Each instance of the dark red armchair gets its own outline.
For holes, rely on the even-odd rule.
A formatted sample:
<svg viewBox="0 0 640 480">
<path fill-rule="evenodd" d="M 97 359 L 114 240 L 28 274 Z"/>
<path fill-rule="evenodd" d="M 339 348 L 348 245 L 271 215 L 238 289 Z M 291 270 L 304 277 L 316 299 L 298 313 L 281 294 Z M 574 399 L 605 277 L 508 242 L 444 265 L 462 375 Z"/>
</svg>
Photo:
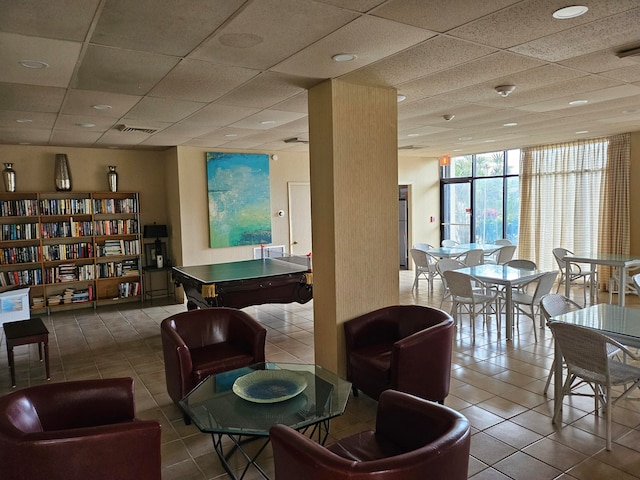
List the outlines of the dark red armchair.
<svg viewBox="0 0 640 480">
<path fill-rule="evenodd" d="M 468 420 L 461 414 L 447 407 L 402 392 L 387 390 L 380 395 L 376 420 L 376 430 L 361 432 L 343 439 L 332 445 L 324 447 L 302 434 L 284 425 L 277 425 L 271 428 L 270 435 L 273 448 L 276 480 L 419 480 L 432 479 L 467 480 L 470 445 L 470 428 Z"/>
<path fill-rule="evenodd" d="M 376 400 L 384 390 L 393 389 L 409 393 L 425 399 L 442 403 L 449 392 L 454 319 L 449 314 L 439 309 L 417 305 L 396 305 L 379 309 L 355 318 L 344 323 L 347 361 L 347 379 L 352 382 L 354 395 L 358 395 L 358 389 Z"/>
<path fill-rule="evenodd" d="M 31 480 L 36 479 L 59 480 L 128 480 L 161 479 L 160 426 L 157 421 L 142 421 L 135 418 L 133 381 L 130 377 L 47 384 L 18 390 L 0 398 L 0 477 L 4 480 Z"/>
<path fill-rule="evenodd" d="M 249 315 L 241 310 L 223 307 L 215 307 L 188 311 L 174 315 L 162 321 L 161 330 L 167 389 L 170 396 L 176 404 L 201 381 L 210 375 L 265 361 L 266 329 Z"/>
</svg>

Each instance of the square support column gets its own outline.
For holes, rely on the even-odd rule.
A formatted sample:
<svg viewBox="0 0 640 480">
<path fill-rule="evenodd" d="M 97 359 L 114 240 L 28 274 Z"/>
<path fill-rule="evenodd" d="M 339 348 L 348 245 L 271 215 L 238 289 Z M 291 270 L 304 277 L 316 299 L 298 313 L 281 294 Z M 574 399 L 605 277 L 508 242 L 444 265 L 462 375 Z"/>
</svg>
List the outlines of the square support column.
<svg viewBox="0 0 640 480">
<path fill-rule="evenodd" d="M 342 376 L 346 375 L 343 322 L 366 312 L 399 302 L 397 110 L 397 91 L 392 88 L 357 85 L 338 80 L 328 80 L 309 90 L 310 166 L 314 286 L 315 362 Z"/>
</svg>

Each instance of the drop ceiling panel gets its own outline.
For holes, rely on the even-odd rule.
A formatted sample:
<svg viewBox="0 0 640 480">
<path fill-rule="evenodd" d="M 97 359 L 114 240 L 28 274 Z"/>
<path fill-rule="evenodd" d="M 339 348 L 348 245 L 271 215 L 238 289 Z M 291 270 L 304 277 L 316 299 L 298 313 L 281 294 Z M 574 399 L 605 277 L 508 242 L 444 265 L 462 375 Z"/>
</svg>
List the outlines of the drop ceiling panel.
<svg viewBox="0 0 640 480">
<path fill-rule="evenodd" d="M 51 140 L 55 145 L 74 146 L 90 146 L 97 142 L 104 133 L 101 131 L 81 131 L 81 132 L 65 129 L 60 130 L 56 129 L 53 132 Z"/>
<path fill-rule="evenodd" d="M 521 46 L 512 50 L 523 53 L 522 45 L 541 39 L 552 37 L 561 37 L 567 31 L 575 27 L 597 21 L 599 22 L 606 17 L 637 7 L 637 2 L 633 0 L 592 0 L 588 2 L 589 11 L 582 16 L 568 20 L 561 21 L 553 19 L 552 14 L 556 10 L 567 5 L 555 0 L 526 0 L 492 14 L 485 16 L 453 30 L 449 33 L 457 37 L 500 48 L 505 48 Z M 567 42 L 560 45 L 562 49 L 578 47 Z"/>
<path fill-rule="evenodd" d="M 520 0 L 478 0 L 471 2 L 464 0 L 392 0 L 371 12 L 376 16 L 439 32 L 444 32 L 475 19 L 481 17 L 518 2 Z"/>
<path fill-rule="evenodd" d="M 4 110 L 0 110 L 0 128 L 13 128 L 18 129 L 21 127 L 26 130 L 33 128 L 38 129 L 49 129 L 53 128 L 57 115 L 53 113 L 23 112 Z M 18 120 L 23 120 L 23 122 L 18 122 Z M 29 120 L 28 122 L 24 122 L 24 120 Z"/>
<path fill-rule="evenodd" d="M 61 113 L 82 115 L 83 114 L 92 114 L 97 116 L 114 117 L 119 117 L 123 116 L 136 104 L 143 98 L 142 96 L 126 95 L 107 92 L 101 92 L 89 90 L 84 90 L 70 89 L 67 94 Z M 112 107 L 104 110 L 97 110 L 92 107 L 95 105 L 107 105 Z"/>
<path fill-rule="evenodd" d="M 169 55 L 185 56 L 203 41 L 243 4 L 245 0 L 178 0 L 159 4 L 157 0 L 111 0 L 106 2 L 92 38 L 94 43 Z"/>
<path fill-rule="evenodd" d="M 274 109 L 284 111 L 289 111 L 303 113 L 308 113 L 308 96 L 306 90 L 288 99 L 278 103 L 273 106 Z"/>
<path fill-rule="evenodd" d="M 0 83 L 0 109 L 13 110 L 20 110 L 34 112 L 41 112 L 54 113 L 60 110 L 65 93 L 64 88 L 26 85 L 9 83 Z"/>
<path fill-rule="evenodd" d="M 306 117 L 306 114 L 293 112 L 287 112 L 272 110 L 264 110 L 256 114 L 243 119 L 230 125 L 230 127 L 237 128 L 244 128 L 258 130 L 268 130 L 288 123 L 303 117 Z M 264 123 L 266 122 L 274 122 L 272 123 Z"/>
<path fill-rule="evenodd" d="M 341 77 L 347 81 L 369 85 L 396 86 L 442 70 L 494 53 L 495 49 L 477 45 L 451 38 L 440 36 L 428 40 L 414 47 Z"/>
<path fill-rule="evenodd" d="M 164 78 L 151 90 L 150 95 L 155 96 L 202 102 L 211 102 L 243 84 L 260 73 L 259 71 L 240 67 L 227 66 L 223 67 L 209 62 L 194 60 L 183 60 Z"/>
<path fill-rule="evenodd" d="M 12 144 L 16 145 L 21 144 L 36 144 L 45 145 L 48 143 L 51 133 L 51 129 L 42 129 L 38 128 L 26 129 L 8 129 L 0 128 L 0 143 L 7 144 Z"/>
<path fill-rule="evenodd" d="M 19 1 L 3 1 L 0 17 L 0 31 L 9 32 L 48 38 L 81 41 L 85 40 L 95 14 L 101 1 L 97 0 L 65 0 L 62 5 L 61 2 L 34 0 L 21 0 Z"/>
<path fill-rule="evenodd" d="M 423 77 L 417 80 L 405 83 L 399 86 L 401 92 L 411 98 L 419 98 L 425 96 L 431 96 L 455 90 L 471 85 L 481 83 L 490 79 L 497 78 L 525 70 L 529 72 L 534 68 L 544 64 L 541 61 L 505 52 L 497 52 L 481 59 L 472 61 L 447 70 Z M 527 77 L 526 73 L 520 76 Z M 501 83 L 497 81 L 496 85 Z"/>
<path fill-rule="evenodd" d="M 636 64 L 636 65 L 608 71 L 602 73 L 602 75 L 608 77 L 616 79 L 620 81 L 631 83 L 634 82 L 640 82 L 640 63 Z"/>
<path fill-rule="evenodd" d="M 615 54 L 617 51 L 624 50 L 624 48 L 611 48 L 606 50 L 602 50 L 597 52 L 572 58 L 559 62 L 559 64 L 572 68 L 581 70 L 592 73 L 599 73 L 637 65 L 637 63 L 632 57 L 618 58 Z M 640 37 L 637 42 L 640 46 Z"/>
<path fill-rule="evenodd" d="M 343 8 L 348 9 L 359 12 L 366 12 L 379 5 L 385 2 L 387 0 L 317 0 L 318 2 Z"/>
<path fill-rule="evenodd" d="M 87 50 L 76 77 L 72 83 L 73 87 L 85 90 L 93 90 L 134 95 L 144 95 L 176 65 L 179 58 L 136 51 L 90 45 Z"/>
<path fill-rule="evenodd" d="M 127 113 L 126 118 L 132 120 L 146 122 L 150 121 L 171 122 L 177 122 L 207 105 L 202 103 L 179 100 L 151 97 L 146 97 Z"/>
<path fill-rule="evenodd" d="M 230 106 L 217 104 L 213 103 L 203 108 L 187 118 L 181 121 L 182 124 L 196 126 L 200 124 L 211 126 L 226 126 L 248 116 L 252 115 L 260 111 L 260 109 L 247 107 Z"/>
<path fill-rule="evenodd" d="M 251 80 L 242 86 L 225 96 L 216 101 L 219 103 L 227 105 L 251 107 L 268 108 L 275 104 L 301 93 L 318 82 L 303 78 L 277 73 L 267 72 Z"/>
<path fill-rule="evenodd" d="M 290 74 L 320 78 L 334 78 L 364 66 L 387 56 L 398 52 L 427 39 L 433 37 L 435 33 L 394 22 L 387 21 L 373 17 L 361 17 L 315 43 L 275 66 L 271 70 Z M 344 62 L 336 62 L 332 60 L 332 56 L 339 53 L 352 53 L 358 55 L 355 60 Z M 371 32 L 376 32 L 376 40 L 372 41 Z"/>
<path fill-rule="evenodd" d="M 252 2 L 193 54 L 194 58 L 230 65 L 244 66 L 249 68 L 264 69 L 272 66 L 357 18 L 357 14 L 331 6 L 307 0 L 262 0 Z"/>
<path fill-rule="evenodd" d="M 525 44 L 512 47 L 511 51 L 553 62 L 559 62 L 572 57 L 588 54 L 601 50 L 627 44 L 638 40 L 638 33 L 640 22 L 640 7 L 620 14 L 544 37 Z M 613 5 L 618 2 L 609 2 Z"/>
<path fill-rule="evenodd" d="M 640 86 L 627 85 L 583 93 L 571 95 L 555 99 L 551 101 L 519 106 L 518 108 L 522 110 L 540 112 L 567 108 L 569 102 L 578 99 L 586 99 L 591 103 L 604 102 L 621 98 L 629 97 L 640 94 Z M 580 108 L 580 106 L 575 106 L 572 108 Z"/>
</svg>

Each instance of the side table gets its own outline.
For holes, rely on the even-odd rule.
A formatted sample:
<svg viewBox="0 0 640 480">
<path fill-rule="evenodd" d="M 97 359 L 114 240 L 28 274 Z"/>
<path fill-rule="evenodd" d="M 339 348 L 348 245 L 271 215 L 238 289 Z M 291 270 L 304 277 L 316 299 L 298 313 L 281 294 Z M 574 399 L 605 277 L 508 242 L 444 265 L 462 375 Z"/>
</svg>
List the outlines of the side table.
<svg viewBox="0 0 640 480">
<path fill-rule="evenodd" d="M 43 346 L 44 348 L 44 357 L 47 380 L 50 380 L 49 351 L 48 353 L 48 336 L 49 332 L 40 318 L 30 318 L 32 319 L 11 322 L 7 322 L 3 326 L 5 334 L 8 357 L 8 361 L 11 375 L 12 387 L 16 388 L 15 369 L 15 364 L 13 350 L 15 346 L 38 343 L 39 358 L 42 363 L 43 357 Z"/>
</svg>

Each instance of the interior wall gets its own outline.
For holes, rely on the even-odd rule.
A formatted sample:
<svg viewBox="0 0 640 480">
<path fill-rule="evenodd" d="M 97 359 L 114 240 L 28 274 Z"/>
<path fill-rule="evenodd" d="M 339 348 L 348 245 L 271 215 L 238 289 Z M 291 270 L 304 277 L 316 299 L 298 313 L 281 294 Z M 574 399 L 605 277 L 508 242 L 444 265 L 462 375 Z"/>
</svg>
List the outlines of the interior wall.
<svg viewBox="0 0 640 480">
<path fill-rule="evenodd" d="M 428 243 L 435 246 L 440 244 L 440 234 L 439 227 L 440 223 L 439 162 L 437 158 L 414 157 L 399 157 L 398 162 L 398 183 L 410 185 L 409 198 L 409 248 L 416 243 Z M 430 221 L 433 216 L 433 222 Z"/>
<path fill-rule="evenodd" d="M 242 152 L 244 151 L 216 148 L 179 147 L 177 151 L 177 175 L 178 183 L 174 193 L 177 197 L 176 204 L 180 206 L 179 217 L 179 227 L 181 235 L 181 265 L 194 265 L 235 261 L 253 258 L 253 245 L 223 248 L 209 248 L 207 182 L 205 152 Z M 302 182 L 309 182 L 309 167 L 308 154 L 304 152 L 286 152 L 278 151 L 278 160 L 270 160 L 271 211 L 272 227 L 272 245 L 285 245 L 289 251 L 288 203 L 287 198 L 287 182 L 293 181 Z M 277 210 L 284 210 L 286 214 L 282 217 L 277 216 Z M 276 152 L 262 152 L 270 155 Z M 247 153 L 258 153 L 253 150 Z"/>
<path fill-rule="evenodd" d="M 108 191 L 107 174 L 109 165 L 115 165 L 119 177 L 118 190 L 140 192 L 141 225 L 153 223 L 167 223 L 167 209 L 165 191 L 164 153 L 134 150 L 38 146 L 16 146 L 0 145 L 0 157 L 4 163 L 13 162 L 16 173 L 17 192 L 55 192 L 54 170 L 56 153 L 67 154 L 72 183 L 72 191 L 83 192 Z"/>
</svg>

